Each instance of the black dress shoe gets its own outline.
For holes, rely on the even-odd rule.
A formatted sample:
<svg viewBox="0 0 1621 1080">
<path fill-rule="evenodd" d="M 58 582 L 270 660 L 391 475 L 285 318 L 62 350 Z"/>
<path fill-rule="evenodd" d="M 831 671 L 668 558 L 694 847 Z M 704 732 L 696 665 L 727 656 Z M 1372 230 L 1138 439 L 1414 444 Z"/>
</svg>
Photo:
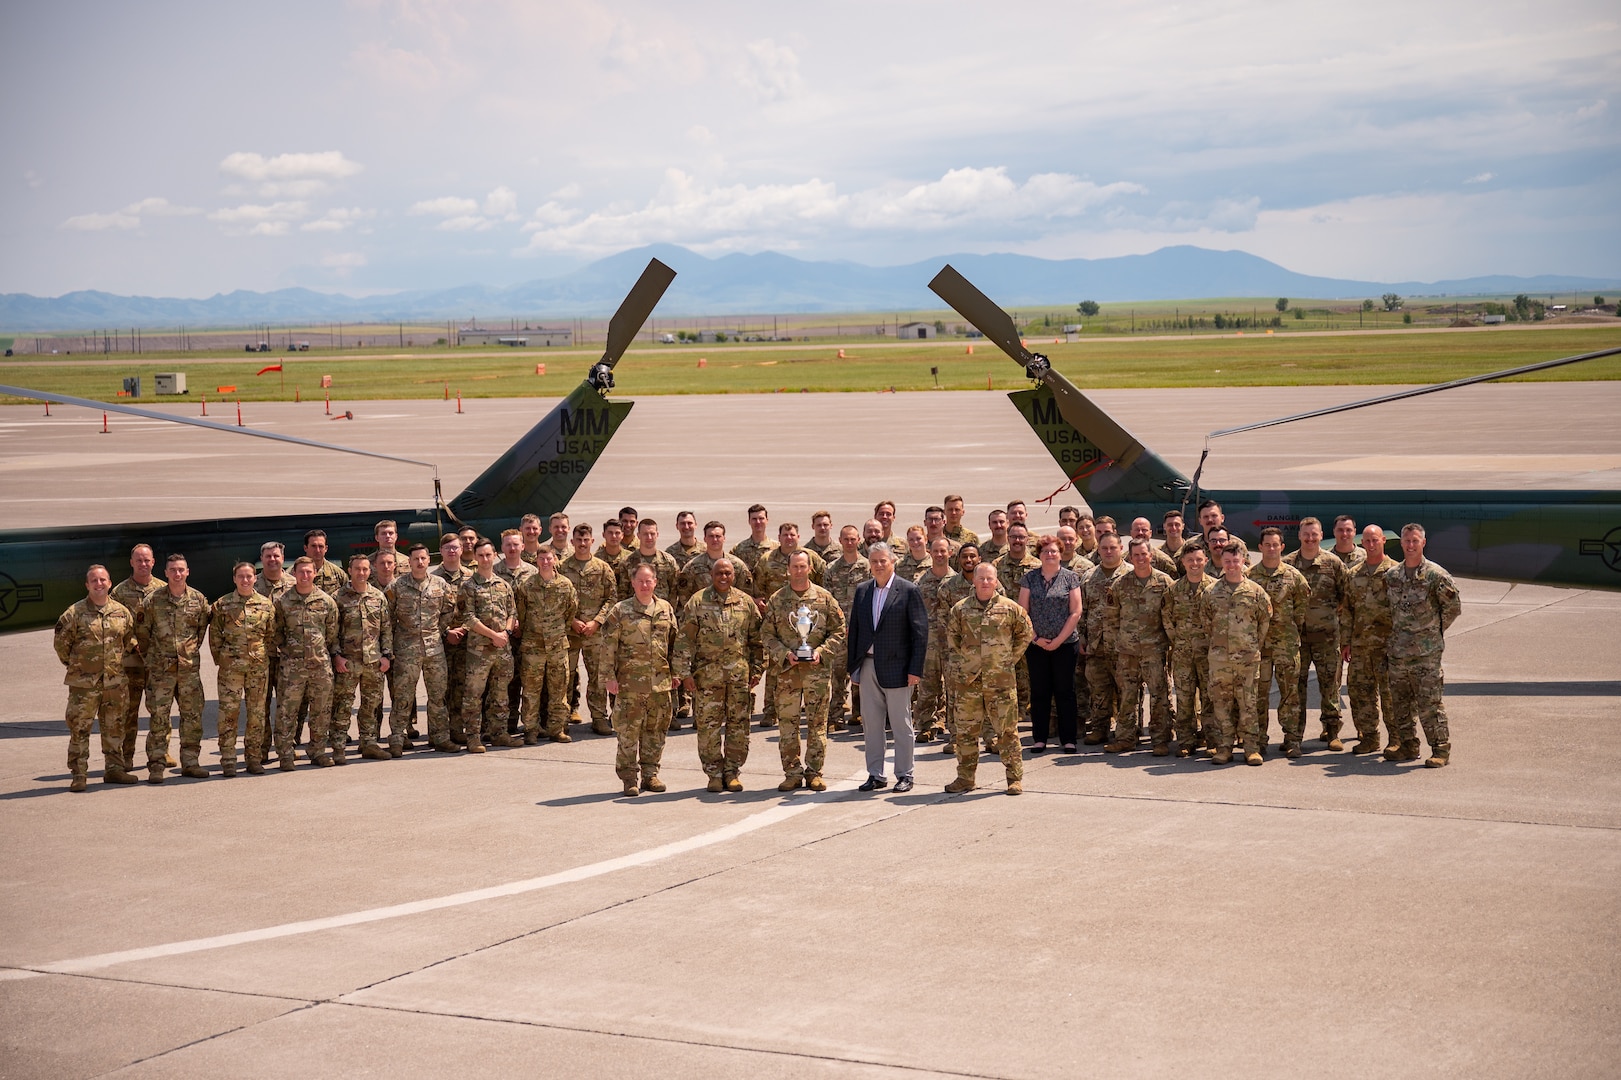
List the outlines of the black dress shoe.
<svg viewBox="0 0 1621 1080">
<path fill-rule="evenodd" d="M 868 779 L 857 788 L 862 792 L 868 792 L 887 787 L 888 783 L 887 778 L 870 775 Z"/>
<path fill-rule="evenodd" d="M 913 780 L 909 775 L 898 779 L 894 789 L 895 793 L 900 794 L 912 790 L 914 785 Z"/>
</svg>

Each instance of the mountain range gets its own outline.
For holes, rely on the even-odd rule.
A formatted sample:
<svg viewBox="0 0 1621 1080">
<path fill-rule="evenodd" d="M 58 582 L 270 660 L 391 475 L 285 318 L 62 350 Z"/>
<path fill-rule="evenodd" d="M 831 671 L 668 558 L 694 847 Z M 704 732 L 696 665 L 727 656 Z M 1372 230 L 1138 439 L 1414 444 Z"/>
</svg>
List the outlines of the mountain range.
<svg viewBox="0 0 1621 1080">
<path fill-rule="evenodd" d="M 940 309 L 943 305 L 925 284 L 948 261 L 1003 306 L 1189 299 L 1232 297 L 1355 299 L 1395 292 L 1405 296 L 1586 294 L 1621 291 L 1621 280 L 1571 275 L 1510 276 L 1496 275 L 1428 282 L 1373 282 L 1300 274 L 1246 252 L 1175 246 L 1140 255 L 1093 259 L 1050 260 L 1015 254 L 963 254 L 937 257 L 902 266 L 875 267 L 846 262 L 802 260 L 774 252 L 709 258 L 675 245 L 658 244 L 620 252 L 562 276 L 503 287 L 472 285 L 356 298 L 295 287 L 267 292 L 235 291 L 201 299 L 126 296 L 83 290 L 52 298 L 0 293 L 0 329 L 11 331 L 120 327 L 229 326 L 269 323 L 467 319 L 598 317 L 611 314 L 650 257 L 658 257 L 679 274 L 658 310 L 668 316 L 829 312 L 903 312 Z"/>
</svg>

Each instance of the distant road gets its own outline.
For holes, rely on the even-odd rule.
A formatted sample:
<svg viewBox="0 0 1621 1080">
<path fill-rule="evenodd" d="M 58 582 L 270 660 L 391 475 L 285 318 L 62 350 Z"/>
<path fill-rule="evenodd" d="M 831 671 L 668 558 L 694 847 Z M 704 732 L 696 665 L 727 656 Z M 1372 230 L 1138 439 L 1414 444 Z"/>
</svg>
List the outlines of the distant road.
<svg viewBox="0 0 1621 1080">
<path fill-rule="evenodd" d="M 544 347 L 485 350 L 429 349 L 391 353 L 356 352 L 187 354 L 181 357 L 155 357 L 149 362 L 198 363 L 238 363 L 245 367 L 270 364 L 420 359 L 447 355 L 459 358 L 522 356 L 543 363 L 547 357 L 600 357 L 600 349 L 557 349 Z M 966 345 L 981 345 L 994 350 L 997 346 L 983 339 L 952 338 L 943 340 L 863 342 L 758 342 L 633 346 L 634 351 L 725 355 L 726 350 L 824 351 L 828 349 L 960 349 Z M 1304 338 L 1432 334 L 1510 333 L 1546 330 L 1614 330 L 1621 327 L 1621 320 L 1569 321 L 1554 319 L 1528 325 L 1464 327 L 1418 327 L 1300 331 L 1271 335 L 1291 339 Z M 92 353 L 73 355 L 22 354 L 0 361 L 0 369 L 7 365 L 127 366 L 145 361 L 147 355 L 124 352 L 109 356 Z M 1087 345 L 1181 341 L 1205 341 L 1235 337 L 1267 337 L 1265 329 L 1221 334 L 1109 334 L 1083 338 L 1070 344 Z M 1056 341 L 1051 336 L 1025 335 L 1025 340 L 1034 348 Z"/>
</svg>

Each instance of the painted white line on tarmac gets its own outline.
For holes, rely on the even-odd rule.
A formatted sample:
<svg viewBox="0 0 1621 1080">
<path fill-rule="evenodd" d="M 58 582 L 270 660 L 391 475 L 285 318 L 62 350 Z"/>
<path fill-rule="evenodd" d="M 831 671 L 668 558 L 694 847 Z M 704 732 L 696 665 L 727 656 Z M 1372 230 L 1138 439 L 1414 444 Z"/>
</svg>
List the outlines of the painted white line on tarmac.
<svg viewBox="0 0 1621 1080">
<path fill-rule="evenodd" d="M 547 875 L 433 898 L 263 928 L 54 962 L 46 964 L 0 969 L 0 981 L 15 981 L 51 974 L 82 974 L 126 963 L 169 957 L 386 920 L 533 892 L 649 864 L 731 840 L 787 820 L 833 800 L 838 794 L 854 790 L 867 774 L 863 771 L 830 786 L 825 794 L 801 793 L 778 805 L 753 814 L 731 824 L 681 840 Z"/>
</svg>

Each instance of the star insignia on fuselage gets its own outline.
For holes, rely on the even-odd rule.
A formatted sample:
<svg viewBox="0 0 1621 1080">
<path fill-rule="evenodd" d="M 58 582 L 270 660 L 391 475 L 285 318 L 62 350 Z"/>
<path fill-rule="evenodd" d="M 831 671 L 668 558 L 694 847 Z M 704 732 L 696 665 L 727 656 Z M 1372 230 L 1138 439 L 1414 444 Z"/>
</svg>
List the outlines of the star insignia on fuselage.
<svg viewBox="0 0 1621 1080">
<path fill-rule="evenodd" d="M 1621 572 L 1621 526 L 1617 526 L 1609 531 L 1602 540 L 1583 539 L 1579 541 L 1579 554 L 1584 555 L 1598 555 L 1610 570 Z"/>
</svg>

